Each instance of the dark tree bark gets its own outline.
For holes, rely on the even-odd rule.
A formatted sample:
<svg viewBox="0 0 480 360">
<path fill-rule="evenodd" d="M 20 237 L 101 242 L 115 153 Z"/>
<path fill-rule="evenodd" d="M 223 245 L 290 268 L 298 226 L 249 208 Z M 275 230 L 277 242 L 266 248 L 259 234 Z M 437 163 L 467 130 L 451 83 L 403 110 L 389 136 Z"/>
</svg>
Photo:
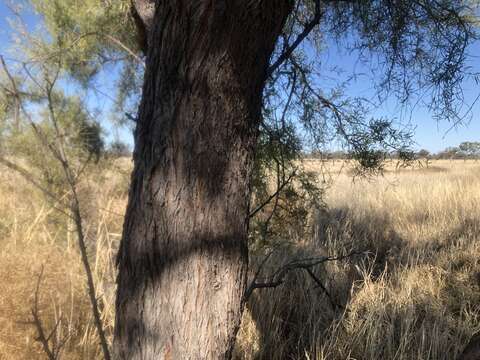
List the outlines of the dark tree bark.
<svg viewBox="0 0 480 360">
<path fill-rule="evenodd" d="M 230 356 L 240 322 L 247 269 L 247 244 L 249 197 L 249 182 L 261 113 L 262 96 L 269 60 L 277 38 L 291 9 L 291 2 L 287 0 L 193 0 L 175 1 L 159 0 L 152 19 L 143 18 L 144 8 L 137 11 L 147 30 L 147 52 L 145 80 L 135 137 L 134 168 L 122 241 L 118 257 L 118 286 L 114 348 L 115 356 L 121 359 L 221 359 Z M 152 4 L 151 0 L 136 0 L 134 6 L 144 3 Z"/>
</svg>

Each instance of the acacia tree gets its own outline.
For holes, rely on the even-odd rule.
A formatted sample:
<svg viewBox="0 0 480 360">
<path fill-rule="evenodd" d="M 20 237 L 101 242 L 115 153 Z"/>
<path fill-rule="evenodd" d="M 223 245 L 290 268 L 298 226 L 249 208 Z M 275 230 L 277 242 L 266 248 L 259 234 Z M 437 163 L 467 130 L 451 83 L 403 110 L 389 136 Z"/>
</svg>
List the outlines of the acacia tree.
<svg viewBox="0 0 480 360">
<path fill-rule="evenodd" d="M 478 159 L 478 158 L 480 154 L 480 142 L 463 142 L 458 146 L 459 150 L 463 153 L 466 158 L 469 158 Z"/>
<path fill-rule="evenodd" d="M 288 2 L 255 2 L 245 6 L 245 2 L 158 2 L 155 10 L 152 3 L 138 1 L 136 5 L 146 36 L 147 50 L 145 80 L 135 135 L 134 169 L 122 241 L 118 259 L 119 267 L 115 343 L 115 350 L 119 358 L 222 358 L 232 350 L 241 315 L 243 294 L 246 282 L 249 199 L 249 185 L 262 107 L 262 93 L 267 76 L 268 63 L 291 8 Z"/>
<path fill-rule="evenodd" d="M 134 169 L 122 241 L 118 259 L 119 264 L 115 348 L 119 358 L 223 358 L 231 353 L 242 310 L 242 296 L 246 283 L 249 204 L 249 184 L 262 113 L 262 97 L 267 82 L 283 83 L 287 81 L 304 113 L 306 128 L 314 129 L 320 109 L 328 109 L 342 135 L 360 153 L 371 157 L 371 145 L 394 135 L 387 121 L 365 121 L 357 107 L 347 113 L 346 106 L 336 105 L 309 86 L 309 71 L 293 53 L 308 36 L 315 42 L 329 24 L 335 32 L 355 28 L 360 40 L 358 47 L 380 52 L 386 63 L 385 89 L 403 88 L 402 96 L 407 96 L 413 85 L 404 82 L 413 75 L 420 76 L 417 86 L 435 86 L 431 102 L 442 116 L 451 117 L 458 113 L 451 101 L 457 94 L 467 46 L 473 33 L 465 16 L 466 9 L 461 1 L 361 1 L 355 2 L 331 1 L 204 1 L 182 2 L 138 0 L 134 2 L 138 25 L 145 41 L 146 63 L 145 79 L 135 134 Z M 369 127 L 369 138 L 354 129 Z M 303 84 L 303 94 L 297 94 L 296 79 Z"/>
<path fill-rule="evenodd" d="M 327 38 L 347 41 L 348 49 L 362 61 L 371 64 L 379 101 L 393 93 L 401 102 L 429 98 L 430 107 L 438 118 L 458 121 L 462 102 L 461 81 L 468 74 L 465 64 L 468 44 L 475 39 L 473 10 L 469 7 L 470 1 L 406 0 L 347 1 L 293 0 L 216 1 L 204 0 L 189 1 L 137 0 L 132 1 L 132 17 L 128 16 L 129 1 L 84 1 L 31 0 L 35 7 L 41 11 L 52 36 L 44 45 L 49 48 L 49 58 L 55 57 L 55 48 L 70 49 L 62 64 L 74 77 L 86 85 L 104 63 L 121 61 L 123 71 L 119 89 L 119 102 L 135 104 L 136 74 L 144 72 L 144 83 L 138 115 L 128 117 L 135 120 L 134 167 L 124 230 L 118 257 L 118 288 L 114 350 L 117 357 L 127 359 L 176 358 L 222 358 L 230 355 L 241 316 L 247 269 L 247 247 L 249 223 L 259 207 L 251 205 L 251 188 L 259 178 L 258 174 L 274 163 L 279 193 L 295 174 L 290 161 L 304 147 L 311 149 L 336 139 L 341 141 L 363 168 L 379 169 L 388 149 L 405 152 L 408 134 L 395 128 L 391 119 L 373 119 L 368 116 L 371 105 L 369 99 L 346 97 L 340 84 L 327 91 L 322 86 L 322 69 L 317 58 Z M 135 23 L 137 36 L 132 36 Z M 266 194 L 266 200 L 276 199 Z"/>
</svg>

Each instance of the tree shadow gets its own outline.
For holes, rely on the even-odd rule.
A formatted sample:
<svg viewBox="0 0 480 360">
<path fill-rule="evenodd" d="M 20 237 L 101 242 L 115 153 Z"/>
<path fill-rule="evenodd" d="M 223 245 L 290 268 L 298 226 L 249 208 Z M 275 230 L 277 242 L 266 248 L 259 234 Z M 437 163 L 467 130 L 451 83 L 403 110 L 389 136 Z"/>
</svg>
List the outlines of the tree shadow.
<svg viewBox="0 0 480 360">
<path fill-rule="evenodd" d="M 345 261 L 323 264 L 315 269 L 315 274 L 323 283 L 328 292 L 329 296 L 302 270 L 290 273 L 282 285 L 273 289 L 256 289 L 249 301 L 243 318 L 242 329 L 237 341 L 236 359 L 292 359 L 305 358 L 307 353 L 310 359 L 315 359 L 320 345 L 324 343 L 334 326 L 342 326 L 340 321 L 345 315 L 348 319 L 348 306 L 355 288 L 362 286 L 362 282 L 367 276 L 372 283 L 387 278 L 395 279 L 396 275 L 409 268 L 413 269 L 434 266 L 449 277 L 445 290 L 448 297 L 443 304 L 443 311 L 454 316 L 461 316 L 461 312 L 475 296 L 463 300 L 457 289 L 463 289 L 462 278 L 455 277 L 475 265 L 475 253 L 472 249 L 480 231 L 480 224 L 477 219 L 468 216 L 452 229 L 426 241 L 417 242 L 402 238 L 395 229 L 393 219 L 387 214 L 371 211 L 354 211 L 345 207 L 319 211 L 313 237 L 307 244 L 298 244 L 283 248 L 272 257 L 262 273 L 270 274 L 292 258 L 346 254 L 355 249 L 366 254 Z M 448 329 L 450 325 L 442 323 L 442 318 L 430 302 L 422 303 L 420 298 L 415 298 L 415 309 L 420 309 L 413 315 L 418 326 L 424 323 L 424 318 L 429 316 L 442 328 Z M 404 331 L 401 319 L 402 309 L 397 309 L 395 321 L 391 325 L 394 332 Z M 472 288 L 480 284 L 480 271 L 467 270 L 471 273 Z M 460 329 L 456 336 L 467 342 L 469 334 Z M 252 256 L 253 264 L 261 262 L 262 257 Z M 454 355 L 458 350 L 454 345 L 449 353 Z M 412 328 L 413 335 L 420 330 Z M 332 306 L 332 300 L 340 307 Z"/>
<path fill-rule="evenodd" d="M 353 216 L 346 207 L 319 211 L 312 240 L 305 245 L 295 245 L 283 248 L 272 255 L 262 273 L 271 274 L 283 264 L 292 259 L 322 256 L 336 256 L 349 253 L 354 250 L 363 254 L 344 260 L 322 264 L 314 269 L 315 276 L 322 282 L 325 289 L 317 285 L 305 271 L 299 270 L 289 273 L 284 283 L 276 288 L 255 290 L 248 302 L 242 322 L 242 329 L 238 338 L 235 354 L 235 359 L 293 359 L 304 358 L 306 353 L 313 358 L 319 337 L 325 336 L 327 330 L 343 316 L 352 293 L 352 287 L 368 272 L 372 278 L 378 277 L 396 262 L 395 256 L 407 246 L 406 242 L 396 233 L 388 217 L 372 212 L 365 212 L 360 216 Z M 261 263 L 261 257 L 252 256 L 251 263 Z"/>
</svg>

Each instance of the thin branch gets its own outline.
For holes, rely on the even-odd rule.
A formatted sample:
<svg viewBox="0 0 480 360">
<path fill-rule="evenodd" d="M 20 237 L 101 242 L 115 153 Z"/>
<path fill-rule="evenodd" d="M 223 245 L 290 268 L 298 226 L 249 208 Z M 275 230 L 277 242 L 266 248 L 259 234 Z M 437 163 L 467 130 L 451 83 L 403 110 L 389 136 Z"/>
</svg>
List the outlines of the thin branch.
<svg viewBox="0 0 480 360">
<path fill-rule="evenodd" d="M 268 253 L 264 258 L 257 269 L 248 287 L 245 292 L 244 299 L 248 301 L 248 299 L 255 288 L 254 286 L 257 284 L 257 280 L 259 277 L 263 268 L 267 262 L 268 260 L 275 251 L 275 249 L 274 249 Z"/>
<path fill-rule="evenodd" d="M 136 54 L 128 47 L 122 42 L 118 39 L 108 34 L 100 34 L 98 35 L 103 36 L 120 47 L 124 50 L 131 56 L 136 60 L 144 67 L 145 67 L 145 62 Z"/>
<path fill-rule="evenodd" d="M 48 339 L 45 335 L 44 328 L 39 315 L 38 304 L 38 297 L 40 286 L 41 280 L 43 275 L 44 267 L 42 266 L 38 278 L 34 295 L 34 305 L 31 311 L 33 318 L 33 324 L 35 325 L 38 335 L 37 339 L 42 345 L 42 347 L 49 360 L 56 360 L 56 356 L 54 352 L 50 347 Z"/>
<path fill-rule="evenodd" d="M 275 198 L 276 198 L 286 185 L 288 185 L 295 176 L 297 172 L 293 171 L 290 175 L 277 189 L 273 194 L 254 210 L 249 214 L 250 218 L 254 216 L 266 206 Z"/>
<path fill-rule="evenodd" d="M 287 275 L 289 272 L 301 269 L 307 271 L 323 263 L 333 261 L 340 261 L 354 256 L 364 254 L 360 252 L 353 251 L 345 255 L 336 257 L 316 257 L 293 260 L 285 264 L 275 271 L 270 278 L 270 281 L 261 283 L 256 281 L 255 277 L 247 288 L 244 297 L 244 301 L 247 301 L 255 289 L 275 288 L 283 284 Z M 314 280 L 317 284 L 319 283 L 318 279 L 314 275 Z M 328 292 L 326 292 L 327 296 Z"/>
<path fill-rule="evenodd" d="M 40 184 L 31 173 L 22 167 L 8 160 L 1 156 L 0 157 L 0 164 L 1 164 L 21 175 L 22 177 L 45 195 L 50 198 L 54 201 L 65 206 L 66 206 L 61 199 L 60 199 L 54 194 Z M 56 210 L 69 217 L 72 217 L 63 210 L 55 207 Z"/>
<path fill-rule="evenodd" d="M 88 258 L 85 240 L 85 235 L 83 230 L 82 219 L 80 210 L 80 206 L 76 189 L 75 184 L 71 184 L 73 196 L 72 195 L 73 200 L 71 208 L 72 210 L 77 233 L 77 238 L 80 250 L 82 261 L 87 278 L 87 288 L 91 304 L 95 324 L 105 360 L 110 360 L 111 358 L 100 313 L 98 302 L 96 296 L 95 286 L 92 272 Z"/>
<path fill-rule="evenodd" d="M 0 60 L 3 68 L 12 86 L 12 91 L 9 91 L 13 95 L 15 99 L 14 120 L 15 125 L 17 130 L 19 129 L 19 123 L 20 101 L 20 97 L 18 89 L 17 89 L 15 81 L 9 71 L 7 67 L 4 59 L 2 55 L 0 55 Z M 4 89 L 6 90 L 8 91 L 8 89 Z"/>
<path fill-rule="evenodd" d="M 19 101 L 20 108 L 25 114 L 27 119 L 34 130 L 37 136 L 52 154 L 60 163 L 71 192 L 71 201 L 69 206 L 65 205 L 70 210 L 71 214 L 66 214 L 74 220 L 82 261 L 87 279 L 87 288 L 92 310 L 95 325 L 100 341 L 105 360 L 110 360 L 111 358 L 96 296 L 95 286 L 92 272 L 88 258 L 79 200 L 77 189 L 78 178 L 74 176 L 73 172 L 67 157 L 62 138 L 54 107 L 53 94 L 54 87 L 59 75 L 60 69 L 59 66 L 52 80 L 46 76 L 47 69 L 44 68 L 44 74 L 46 86 L 44 90 L 46 94 L 48 108 L 55 132 L 57 140 L 56 144 L 52 144 L 41 130 L 36 124 L 22 105 L 21 101 Z M 57 197 L 41 186 L 28 171 L 11 162 L 6 159 L 0 157 L 0 163 L 19 173 L 28 181 L 44 192 L 44 193 L 58 201 Z M 2 57 L 0 56 L 1 63 L 7 75 L 12 83 L 13 91 L 18 92 L 16 84 L 7 67 Z M 48 341 L 43 331 L 39 339 L 48 345 Z M 50 359 L 55 359 L 55 354 L 51 352 L 54 356 L 53 358 L 48 355 Z"/>
<path fill-rule="evenodd" d="M 324 293 L 328 299 L 333 309 L 339 308 L 340 309 L 344 309 L 344 307 L 340 304 L 336 303 L 328 290 L 322 282 L 315 274 L 311 268 L 307 268 L 306 271 L 318 286 Z"/>
<path fill-rule="evenodd" d="M 344 126 L 343 119 L 345 116 L 341 109 L 335 104 L 323 96 L 317 91 L 312 87 L 309 81 L 304 69 L 298 63 L 293 56 L 290 56 L 289 59 L 294 67 L 300 74 L 303 80 L 303 84 L 317 99 L 321 103 L 323 107 L 331 111 L 336 121 L 337 128 L 341 135 L 349 142 L 351 141 L 351 137 L 346 131 Z"/>
<path fill-rule="evenodd" d="M 268 68 L 267 73 L 267 77 L 270 77 L 290 56 L 295 50 L 320 22 L 322 15 L 320 0 L 315 0 L 315 10 L 313 18 L 307 23 L 301 33 L 297 37 L 293 43 L 285 49 L 275 62 Z"/>
<path fill-rule="evenodd" d="M 67 51 L 75 46 L 81 40 L 86 37 L 92 36 L 103 37 L 116 45 L 126 52 L 145 68 L 145 64 L 144 60 L 140 57 L 131 49 L 121 41 L 115 37 L 111 35 L 98 32 L 90 32 L 80 35 L 75 39 L 72 42 L 66 49 L 62 49 L 58 51 L 54 52 L 43 58 L 31 62 L 43 62 L 45 61 L 61 55 L 63 52 Z"/>
<path fill-rule="evenodd" d="M 278 205 L 279 201 L 280 191 L 277 191 L 279 190 L 281 186 L 280 177 L 280 166 L 279 162 L 275 160 L 277 164 L 277 190 L 274 203 L 271 211 L 269 215 L 263 225 L 263 238 L 265 239 L 267 235 L 268 231 L 269 223 L 270 225 L 271 220 L 276 212 Z"/>
<path fill-rule="evenodd" d="M 22 102 L 20 97 L 20 93 L 16 84 L 15 80 L 11 74 L 2 56 L 0 54 L 0 61 L 5 72 L 10 80 L 12 84 L 14 95 L 18 100 L 18 104 L 19 108 L 24 114 L 30 125 L 33 129 L 37 135 L 37 136 L 52 153 L 58 159 L 60 155 L 57 153 L 56 149 L 48 140 L 46 135 L 42 131 L 35 123 L 29 114 L 25 109 Z"/>
<path fill-rule="evenodd" d="M 47 356 L 49 360 L 54 360 L 58 359 L 61 351 L 64 346 L 69 339 L 70 335 L 65 336 L 57 342 L 52 337 L 57 334 L 58 327 L 61 324 L 62 318 L 58 319 L 53 328 L 47 336 L 42 322 L 40 316 L 39 306 L 38 304 L 39 300 L 40 284 L 43 276 L 44 268 L 42 264 L 40 273 L 38 276 L 38 278 L 34 295 L 34 303 L 31 312 L 33 319 L 32 321 L 24 322 L 24 324 L 30 325 L 34 325 L 37 331 L 38 335 L 36 341 L 41 342 L 43 350 Z M 50 339 L 52 339 L 52 343 L 50 344 Z"/>
<path fill-rule="evenodd" d="M 77 239 L 80 250 L 81 258 L 87 279 L 87 288 L 95 325 L 99 338 L 105 360 L 110 360 L 111 358 L 108 344 L 103 326 L 103 323 L 100 315 L 100 311 L 96 295 L 96 291 L 93 276 L 88 257 L 84 231 L 82 222 L 82 218 L 79 198 L 77 192 L 77 186 L 78 178 L 74 176 L 70 165 L 65 153 L 63 142 L 61 140 L 60 132 L 54 109 L 54 105 L 52 97 L 54 82 L 48 82 L 47 95 L 48 105 L 51 117 L 56 133 L 59 138 L 59 145 L 60 150 L 57 158 L 62 166 L 65 177 L 70 187 L 72 195 L 70 209 L 72 213 L 77 233 Z"/>
</svg>

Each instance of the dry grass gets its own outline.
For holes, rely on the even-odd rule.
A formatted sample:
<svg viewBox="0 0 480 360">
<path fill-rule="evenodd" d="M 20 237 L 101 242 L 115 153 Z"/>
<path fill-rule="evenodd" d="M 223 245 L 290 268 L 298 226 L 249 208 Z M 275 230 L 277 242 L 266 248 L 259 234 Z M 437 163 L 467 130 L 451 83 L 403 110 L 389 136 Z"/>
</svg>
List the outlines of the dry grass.
<svg viewBox="0 0 480 360">
<path fill-rule="evenodd" d="M 332 302 L 303 272 L 291 273 L 285 285 L 276 289 L 256 290 L 246 310 L 237 343 L 236 357 L 247 359 L 453 359 L 472 334 L 480 328 L 480 162 L 437 161 L 427 169 L 409 169 L 396 172 L 391 165 L 383 178 L 351 180 L 348 164 L 326 164 L 332 181 L 326 194 L 328 207 L 317 215 L 314 235 L 307 239 L 295 239 L 295 245 L 285 246 L 274 253 L 264 271 L 267 273 L 289 259 L 314 254 L 341 254 L 354 249 L 370 252 L 368 256 L 358 256 L 347 261 L 329 263 L 315 271 L 329 290 Z M 35 329 L 28 324 L 37 275 L 44 264 L 44 276 L 40 289 L 40 314 L 47 329 L 60 321 L 57 338 L 70 337 L 62 355 L 63 359 L 100 359 L 100 351 L 91 319 L 83 274 L 70 225 L 25 183 L 14 174 L 1 172 L 0 180 L 0 359 L 30 359 L 43 357 L 40 346 L 35 340 Z M 128 164 L 121 164 L 122 172 L 110 169 L 85 181 L 82 196 L 89 209 L 84 209 L 89 238 L 89 249 L 109 337 L 113 327 L 114 257 L 121 230 L 128 182 Z M 307 168 L 318 172 L 319 162 L 308 162 Z M 252 264 L 258 263 L 263 254 L 254 254 Z"/>
<path fill-rule="evenodd" d="M 324 359 L 454 359 L 473 333 L 480 328 L 480 164 L 475 162 L 449 161 L 437 161 L 428 168 L 403 169 L 395 172 L 393 165 L 388 167 L 384 177 L 373 179 L 356 179 L 352 181 L 348 164 L 327 164 L 333 184 L 327 192 L 327 208 L 318 214 L 315 235 L 296 247 L 295 251 L 310 254 L 342 254 L 354 249 L 370 252 L 371 256 L 355 259 L 348 263 L 334 263 L 317 271 L 317 275 L 323 279 L 336 303 L 343 305 L 345 309 L 333 309 L 326 297 L 304 274 L 294 274 L 286 287 L 258 293 L 244 319 L 244 328 L 239 341 L 239 358 L 251 348 L 258 350 L 246 358 L 280 359 L 291 358 Z M 292 249 L 279 255 L 272 268 L 292 256 Z M 307 168 L 316 172 L 322 164 L 308 161 Z"/>
<path fill-rule="evenodd" d="M 34 303 L 34 292 L 40 270 L 45 267 L 39 293 L 39 312 L 47 334 L 59 322 L 56 333 L 57 342 L 69 339 L 61 354 L 61 359 L 90 359 L 101 358 L 86 290 L 86 280 L 76 245 L 73 225 L 53 209 L 54 204 L 49 204 L 16 174 L 2 172 L 0 178 L 0 359 L 35 359 L 44 357 L 40 344 L 35 340 L 37 336 L 35 328 L 29 323 L 32 319 L 31 311 Z M 88 208 L 83 208 L 87 234 L 89 254 L 97 286 L 97 291 L 107 332 L 110 336 L 113 328 L 114 310 L 115 255 L 121 231 L 126 198 L 128 173 L 110 169 L 100 176 L 96 174 L 82 184 L 81 197 Z"/>
</svg>

